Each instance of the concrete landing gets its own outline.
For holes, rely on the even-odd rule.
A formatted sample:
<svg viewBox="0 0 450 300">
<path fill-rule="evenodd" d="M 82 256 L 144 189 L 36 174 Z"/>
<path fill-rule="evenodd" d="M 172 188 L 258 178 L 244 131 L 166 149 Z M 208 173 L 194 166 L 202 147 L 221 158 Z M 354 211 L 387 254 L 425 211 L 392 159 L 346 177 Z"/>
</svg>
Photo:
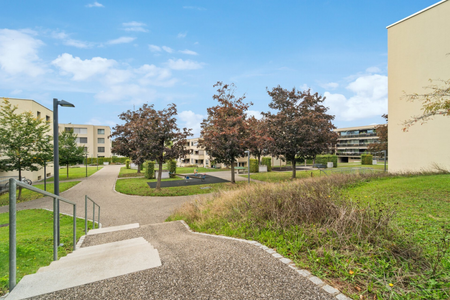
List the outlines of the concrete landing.
<svg viewBox="0 0 450 300">
<path fill-rule="evenodd" d="M 89 247 L 82 248 L 57 261 L 51 263 L 50 266 L 42 268 L 35 274 L 25 276 L 8 296 L 6 299 L 10 300 L 17 299 L 23 299 L 90 283 L 131 273 L 161 266 L 161 263 L 158 251 L 151 246 L 143 237 Z"/>
<path fill-rule="evenodd" d="M 118 231 L 123 230 L 127 230 L 132 229 L 139 228 L 139 223 L 132 223 L 134 224 L 130 224 L 118 226 L 114 226 L 102 228 L 94 229 L 90 230 L 87 234 L 87 235 L 91 235 L 104 233 Z"/>
</svg>

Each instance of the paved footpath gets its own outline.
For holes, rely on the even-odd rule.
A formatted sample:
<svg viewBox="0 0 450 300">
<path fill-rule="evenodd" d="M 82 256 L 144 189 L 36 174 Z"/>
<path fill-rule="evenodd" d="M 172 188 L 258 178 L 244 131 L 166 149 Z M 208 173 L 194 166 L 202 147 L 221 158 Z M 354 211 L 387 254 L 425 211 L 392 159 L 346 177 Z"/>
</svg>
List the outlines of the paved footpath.
<svg viewBox="0 0 450 300">
<path fill-rule="evenodd" d="M 87 236 L 84 241 L 82 247 L 96 245 L 139 237 L 143 237 L 157 249 L 160 255 L 162 266 L 43 295 L 32 299 L 285 299 L 326 300 L 337 299 L 329 294 L 280 260 L 261 248 L 245 242 L 189 232 L 181 222 L 162 223 L 173 210 L 183 203 L 199 196 L 173 197 L 143 197 L 122 195 L 113 191 L 114 185 L 120 166 L 108 166 L 99 171 L 70 190 L 62 193 L 65 198 L 77 201 L 79 216 L 84 214 L 84 195 L 87 194 L 101 205 L 101 222 L 104 227 L 132 223 L 141 223 L 139 228 Z M 52 208 L 52 201 L 48 199 L 40 199 L 17 205 L 19 209 L 42 208 Z M 338 299 L 349 299 L 340 294 Z M 61 210 L 70 213 L 70 208 Z M 0 211 L 5 211 L 3 206 Z"/>
</svg>

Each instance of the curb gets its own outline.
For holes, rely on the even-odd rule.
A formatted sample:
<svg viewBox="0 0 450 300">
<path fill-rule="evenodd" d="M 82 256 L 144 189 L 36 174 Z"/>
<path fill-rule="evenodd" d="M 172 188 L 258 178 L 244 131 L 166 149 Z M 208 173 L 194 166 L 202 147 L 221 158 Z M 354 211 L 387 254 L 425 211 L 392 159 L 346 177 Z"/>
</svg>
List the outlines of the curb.
<svg viewBox="0 0 450 300">
<path fill-rule="evenodd" d="M 201 235 L 232 240 L 242 242 L 248 243 L 256 246 L 260 248 L 274 257 L 279 259 L 283 263 L 289 267 L 294 270 L 300 275 L 306 278 L 323 290 L 338 300 L 350 300 L 352 299 L 343 294 L 337 289 L 327 284 L 317 277 L 312 275 L 308 270 L 302 269 L 297 268 L 292 260 L 284 257 L 278 253 L 274 250 L 255 241 L 235 238 L 219 235 L 215 235 L 197 232 L 194 232 L 184 220 L 179 220 L 186 228 L 190 233 Z"/>
</svg>

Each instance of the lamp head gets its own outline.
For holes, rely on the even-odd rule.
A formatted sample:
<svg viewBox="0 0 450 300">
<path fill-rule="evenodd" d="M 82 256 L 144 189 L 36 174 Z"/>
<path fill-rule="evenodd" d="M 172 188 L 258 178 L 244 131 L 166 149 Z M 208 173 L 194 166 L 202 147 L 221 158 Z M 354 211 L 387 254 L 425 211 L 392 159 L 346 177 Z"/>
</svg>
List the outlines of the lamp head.
<svg viewBox="0 0 450 300">
<path fill-rule="evenodd" d="M 75 107 L 75 105 L 72 105 L 74 104 L 68 102 L 64 100 L 60 100 L 59 102 L 58 100 L 58 104 L 63 107 Z"/>
</svg>

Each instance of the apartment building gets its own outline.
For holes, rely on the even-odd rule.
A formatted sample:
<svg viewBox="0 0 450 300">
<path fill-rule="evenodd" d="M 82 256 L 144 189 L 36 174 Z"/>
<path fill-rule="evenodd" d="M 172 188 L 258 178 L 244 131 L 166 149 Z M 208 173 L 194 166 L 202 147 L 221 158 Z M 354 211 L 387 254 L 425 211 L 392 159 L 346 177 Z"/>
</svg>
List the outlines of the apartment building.
<svg viewBox="0 0 450 300">
<path fill-rule="evenodd" d="M 374 143 L 378 141 L 378 137 L 376 134 L 375 125 L 370 125 L 366 126 L 362 126 L 343 128 L 333 130 L 339 134 L 338 142 L 337 143 L 335 152 L 338 157 L 338 162 L 350 162 L 360 160 L 360 156 L 367 151 L 369 144 Z"/>
<path fill-rule="evenodd" d="M 77 142 L 78 146 L 86 147 L 88 157 L 112 157 L 111 148 L 111 141 L 109 137 L 111 134 L 111 130 L 109 126 L 103 126 L 79 124 L 59 124 L 59 132 L 68 131 L 72 132 L 77 134 Z"/>
<path fill-rule="evenodd" d="M 33 116 L 44 119 L 49 122 L 50 128 L 48 135 L 53 136 L 53 111 L 33 100 L 28 99 L 10 98 L 6 98 L 12 105 L 17 107 L 16 113 L 31 112 Z M 22 171 L 22 176 L 26 177 L 34 182 L 43 179 L 46 174 L 47 177 L 53 176 L 53 162 L 49 162 L 46 166 L 45 174 L 43 168 L 38 171 L 33 172 L 29 171 Z M 18 176 L 18 171 L 13 171 L 9 172 L 0 172 L 0 179 L 9 177 Z M 0 100 L 3 101 L 3 96 Z M 1 106 L 3 102 L 0 102 Z"/>
<path fill-rule="evenodd" d="M 433 84 L 439 84 L 438 80 L 450 80 L 450 37 L 449 33 L 450 23 L 450 1 L 444 0 L 399 21 L 387 27 L 388 37 L 388 95 L 389 123 L 388 127 L 389 137 L 389 171 L 393 172 L 426 170 L 432 169 L 434 164 L 450 169 L 450 141 L 447 137 L 447 133 L 450 129 L 450 117 L 438 116 L 422 125 L 418 122 L 407 131 L 403 131 L 405 121 L 413 117 L 422 115 L 421 102 L 410 102 L 405 99 L 404 94 L 427 93 L 431 90 L 423 88 L 430 85 L 429 79 L 434 80 Z"/>
</svg>

